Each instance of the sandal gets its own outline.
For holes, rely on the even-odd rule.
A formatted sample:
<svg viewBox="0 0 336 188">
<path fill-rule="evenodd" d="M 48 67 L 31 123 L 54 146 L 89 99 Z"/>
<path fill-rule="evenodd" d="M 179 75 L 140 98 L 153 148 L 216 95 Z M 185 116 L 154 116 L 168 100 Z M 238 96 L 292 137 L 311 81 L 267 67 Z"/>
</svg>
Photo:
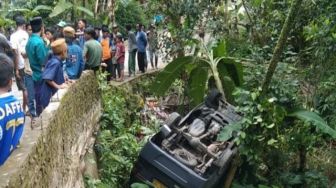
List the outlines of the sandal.
<svg viewBox="0 0 336 188">
<path fill-rule="evenodd" d="M 32 117 L 31 120 L 31 130 L 33 130 L 35 128 L 39 127 L 39 121 L 38 123 L 39 119 L 38 117 Z"/>
</svg>

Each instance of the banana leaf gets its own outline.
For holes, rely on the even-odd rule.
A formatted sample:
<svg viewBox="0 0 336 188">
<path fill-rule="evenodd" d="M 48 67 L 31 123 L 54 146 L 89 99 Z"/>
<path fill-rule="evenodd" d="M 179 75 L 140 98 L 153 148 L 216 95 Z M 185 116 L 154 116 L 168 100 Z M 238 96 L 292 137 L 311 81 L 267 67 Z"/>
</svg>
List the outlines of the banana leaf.
<svg viewBox="0 0 336 188">
<path fill-rule="evenodd" d="M 179 78 L 180 74 L 185 70 L 185 66 L 190 63 L 194 62 L 194 58 L 190 56 L 185 56 L 187 57 L 181 57 L 174 60 L 165 67 L 163 71 L 158 74 L 154 81 L 154 83 L 151 88 L 151 90 L 154 94 L 163 96 L 169 88 L 176 79 Z"/>
<path fill-rule="evenodd" d="M 305 110 L 297 110 L 288 114 L 289 117 L 295 117 L 303 121 L 311 122 L 312 124 L 313 125 L 324 133 L 329 135 L 333 138 L 336 139 L 336 130 L 335 130 L 328 125 L 317 113 Z"/>
<path fill-rule="evenodd" d="M 210 69 L 205 66 L 207 64 L 205 63 L 204 63 L 197 66 L 191 71 L 189 81 L 190 79 L 188 86 L 189 84 L 189 96 L 191 100 L 192 105 L 195 106 L 199 104 L 204 100 L 204 96 L 208 79 L 208 69 Z"/>
</svg>

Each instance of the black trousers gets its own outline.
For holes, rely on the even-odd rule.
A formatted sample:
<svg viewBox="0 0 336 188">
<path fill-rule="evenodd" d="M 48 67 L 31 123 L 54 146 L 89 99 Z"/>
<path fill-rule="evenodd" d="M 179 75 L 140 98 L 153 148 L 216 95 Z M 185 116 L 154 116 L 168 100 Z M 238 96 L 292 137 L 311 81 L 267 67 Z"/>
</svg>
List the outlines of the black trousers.
<svg viewBox="0 0 336 188">
<path fill-rule="evenodd" d="M 138 62 L 138 66 L 140 71 L 143 73 L 145 72 L 145 60 L 146 56 L 145 52 L 139 52 L 138 50 L 138 57 L 137 55 Z"/>
<path fill-rule="evenodd" d="M 112 58 L 102 61 L 106 64 L 107 64 L 107 67 L 103 69 L 103 71 L 107 71 L 109 73 L 107 77 L 107 80 L 110 81 L 113 74 L 112 59 Z"/>
<path fill-rule="evenodd" d="M 90 67 L 86 65 L 85 66 L 84 70 L 93 70 L 95 75 L 96 75 L 96 74 L 99 70 L 100 66 L 94 67 Z"/>
</svg>

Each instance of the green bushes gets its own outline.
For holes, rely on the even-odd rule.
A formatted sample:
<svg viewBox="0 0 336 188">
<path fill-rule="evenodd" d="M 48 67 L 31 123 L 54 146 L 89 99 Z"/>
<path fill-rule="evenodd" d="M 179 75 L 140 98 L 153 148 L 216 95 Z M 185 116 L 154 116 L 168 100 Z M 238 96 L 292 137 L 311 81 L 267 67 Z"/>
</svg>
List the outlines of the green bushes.
<svg viewBox="0 0 336 188">
<path fill-rule="evenodd" d="M 304 108 L 305 104 L 300 96 L 300 82 L 297 70 L 290 65 L 282 63 L 279 67 L 271 86 L 269 93 L 265 96 L 261 96 L 261 89 L 256 88 L 258 80 L 257 72 L 264 72 L 265 67 L 256 65 L 251 69 L 245 69 L 246 81 L 245 89 L 240 89 L 235 92 L 235 96 L 238 110 L 243 114 L 243 120 L 239 125 L 242 131 L 237 141 L 240 146 L 240 153 L 242 164 L 239 169 L 235 180 L 244 186 L 251 185 L 285 186 L 312 187 L 325 187 L 332 185 L 332 181 L 334 177 L 335 166 L 332 159 L 332 147 L 325 142 L 335 137 L 335 130 L 323 131 L 324 127 L 318 123 L 319 119 L 315 114 L 305 111 L 308 122 L 298 120 L 292 117 L 301 111 L 293 112 L 298 108 Z M 326 160 L 317 160 L 321 158 Z M 234 186 L 239 187 L 237 183 Z M 311 118 L 315 118 L 314 122 Z"/>
<path fill-rule="evenodd" d="M 120 2 L 122 1 L 117 1 L 117 8 L 115 14 L 116 18 L 116 22 L 118 23 L 120 30 L 120 32 L 124 35 L 122 36 L 127 36 L 126 28 L 125 28 L 128 23 L 132 26 L 133 30 L 135 30 L 135 25 L 139 23 L 143 24 L 147 27 L 149 23 L 149 19 L 148 21 L 144 12 L 144 7 L 141 6 L 139 2 L 134 0 L 130 0 L 127 4 Z"/>
<path fill-rule="evenodd" d="M 98 165 L 100 176 L 100 181 L 87 180 L 87 187 L 127 187 L 129 177 L 132 167 L 136 160 L 141 148 L 146 140 L 144 129 L 154 130 L 154 125 L 151 121 L 146 125 L 141 125 L 140 111 L 143 107 L 143 99 L 139 95 L 131 94 L 132 85 L 128 87 L 126 86 L 120 86 L 116 87 L 109 85 L 105 82 L 105 75 L 101 74 L 100 77 L 100 88 L 102 91 L 103 106 L 104 110 L 101 120 L 101 129 L 97 137 L 95 148 L 98 158 Z M 148 82 L 141 80 L 133 85 L 139 88 L 139 84 Z M 153 132 L 151 131 L 147 131 L 147 135 Z"/>
</svg>

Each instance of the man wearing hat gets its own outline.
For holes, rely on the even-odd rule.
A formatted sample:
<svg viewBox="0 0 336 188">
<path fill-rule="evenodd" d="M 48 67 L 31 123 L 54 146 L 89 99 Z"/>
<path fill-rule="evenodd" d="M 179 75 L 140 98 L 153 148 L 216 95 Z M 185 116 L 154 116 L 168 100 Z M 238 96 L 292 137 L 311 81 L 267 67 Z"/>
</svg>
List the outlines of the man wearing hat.
<svg viewBox="0 0 336 188">
<path fill-rule="evenodd" d="M 41 89 L 41 102 L 43 109 L 47 107 L 49 103 L 52 96 L 56 93 L 58 89 L 62 89 L 68 87 L 65 83 L 65 81 L 63 71 L 63 66 L 62 62 L 67 58 L 67 46 L 65 40 L 66 39 L 58 39 L 51 43 L 51 47 L 53 54 L 51 58 L 49 59 L 43 72 L 42 79 L 43 77 L 43 83 Z"/>
<path fill-rule="evenodd" d="M 84 67 L 84 63 L 82 54 L 83 54 L 82 50 L 79 45 L 78 45 L 74 43 L 75 37 L 75 32 L 74 28 L 68 26 L 63 29 L 63 33 L 68 49 L 67 54 L 68 52 L 68 56 L 64 65 L 65 74 L 68 79 L 79 79 L 80 76 Z"/>
<path fill-rule="evenodd" d="M 16 21 L 17 29 L 10 37 L 10 41 L 12 48 L 16 51 L 17 57 L 17 63 L 15 66 L 15 77 L 17 86 L 20 91 L 22 91 L 23 97 L 23 108 L 25 112 L 27 104 L 28 97 L 24 82 L 24 78 L 25 72 L 24 74 L 25 62 L 25 58 L 27 58 L 26 53 L 25 47 L 28 41 L 29 37 L 28 33 L 25 30 L 25 20 L 23 17 L 19 16 L 14 20 Z M 35 115 L 34 108 L 30 107 L 30 113 L 34 113 L 31 115 Z"/>
<path fill-rule="evenodd" d="M 119 29 L 117 24 L 116 24 L 113 25 L 113 30 L 112 35 L 113 33 L 113 38 L 116 39 L 118 35 L 121 36 L 123 35 L 119 32 Z"/>
<path fill-rule="evenodd" d="M 31 68 L 33 72 L 32 79 L 33 77 L 35 91 L 36 111 L 36 115 L 39 116 L 42 111 L 42 108 L 40 100 L 41 93 L 42 79 L 42 66 L 43 68 L 48 53 L 48 49 L 44 42 L 44 41 L 41 37 L 44 31 L 43 25 L 41 17 L 34 17 L 30 22 L 31 27 L 33 32 L 29 39 L 25 49 L 30 63 Z"/>
<path fill-rule="evenodd" d="M 58 28 L 56 29 L 60 32 L 63 32 L 64 27 L 68 26 L 67 25 L 67 23 L 63 21 L 61 21 L 57 24 Z"/>
</svg>

